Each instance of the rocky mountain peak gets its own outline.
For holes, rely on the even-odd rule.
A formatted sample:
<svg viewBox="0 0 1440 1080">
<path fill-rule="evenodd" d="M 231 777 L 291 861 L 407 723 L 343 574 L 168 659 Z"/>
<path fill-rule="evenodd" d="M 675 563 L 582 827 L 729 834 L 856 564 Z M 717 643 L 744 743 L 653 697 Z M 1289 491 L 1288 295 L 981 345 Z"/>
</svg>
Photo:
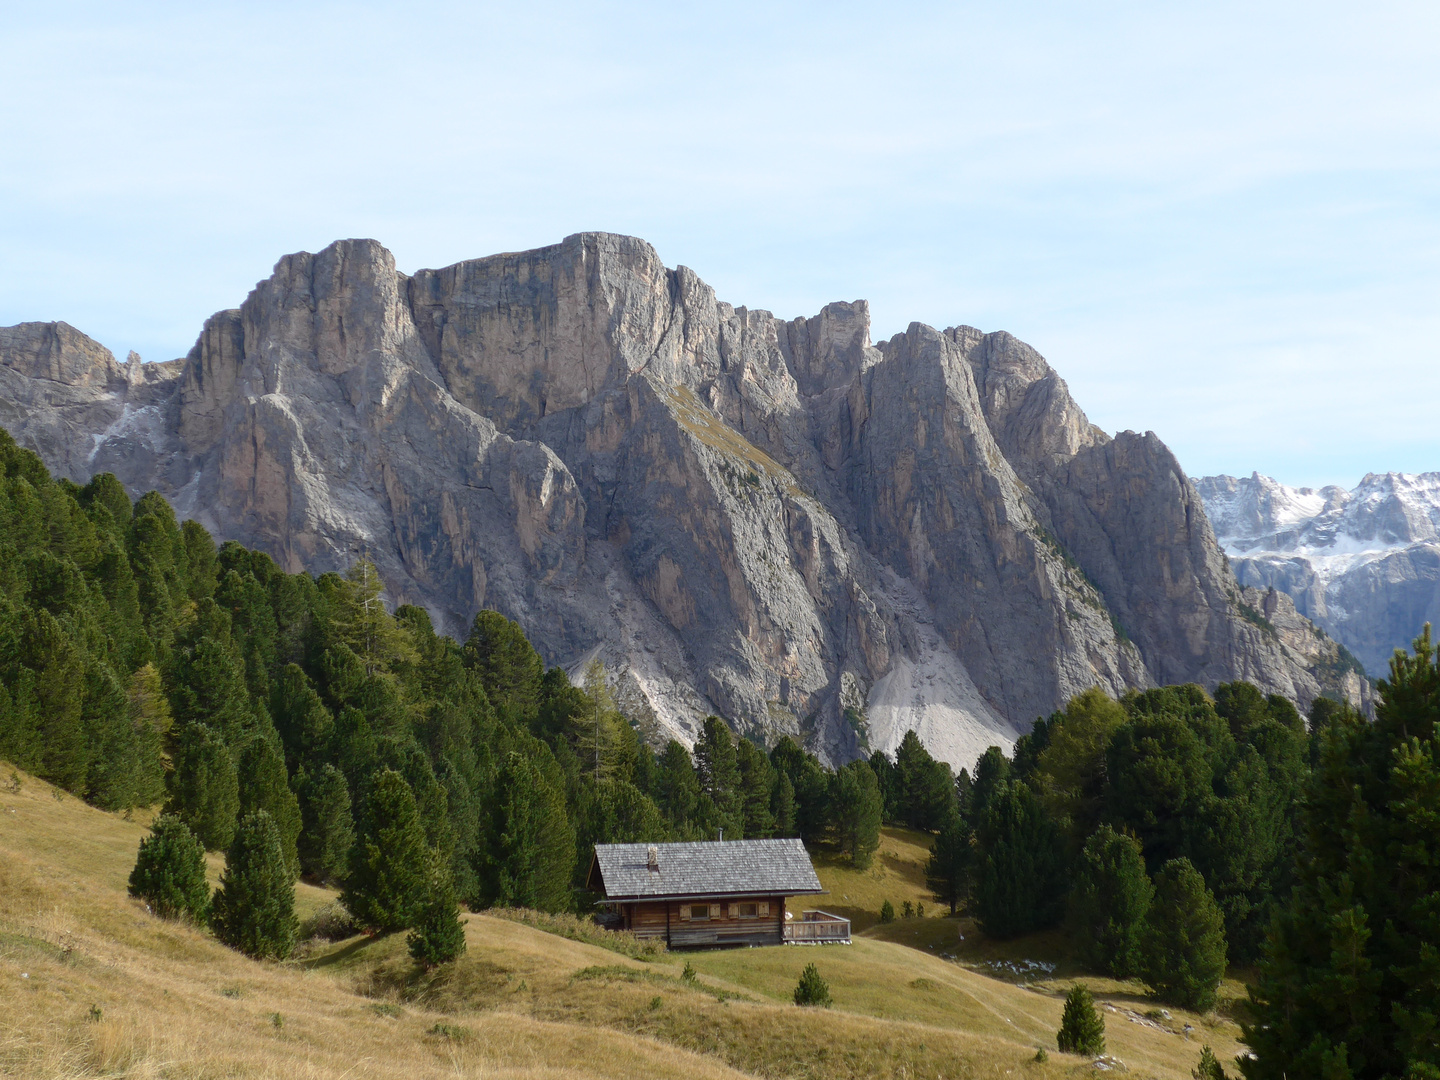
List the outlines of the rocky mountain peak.
<svg viewBox="0 0 1440 1080">
<path fill-rule="evenodd" d="M 1304 703 L 1327 686 L 1324 649 L 1251 620 L 1184 471 L 1154 435 L 1108 437 L 1092 427 L 1043 356 L 1007 334 L 919 325 L 873 346 L 865 301 L 832 303 L 811 317 L 788 320 L 724 302 L 689 268 L 668 269 L 647 242 L 605 233 L 577 233 L 552 246 L 403 275 L 378 242 L 354 239 L 283 258 L 240 307 L 211 316 L 184 362 L 145 366 L 147 377 L 56 383 L 45 373 L 65 329 L 0 331 L 0 422 L 76 481 L 109 469 L 136 493 L 155 487 L 218 534 L 271 552 L 288 570 L 341 570 L 363 552 L 377 561 L 394 601 L 424 605 L 440 628 L 463 636 L 477 608 L 492 607 L 519 621 L 548 661 L 573 668 L 604 658 L 621 700 L 651 738 L 689 741 L 712 710 L 765 743 L 790 733 L 832 761 L 895 746 L 913 728 L 941 758 L 967 766 L 990 744 L 1009 746 L 1032 720 L 1092 684 L 1115 694 L 1164 681 L 1247 679 Z"/>
</svg>

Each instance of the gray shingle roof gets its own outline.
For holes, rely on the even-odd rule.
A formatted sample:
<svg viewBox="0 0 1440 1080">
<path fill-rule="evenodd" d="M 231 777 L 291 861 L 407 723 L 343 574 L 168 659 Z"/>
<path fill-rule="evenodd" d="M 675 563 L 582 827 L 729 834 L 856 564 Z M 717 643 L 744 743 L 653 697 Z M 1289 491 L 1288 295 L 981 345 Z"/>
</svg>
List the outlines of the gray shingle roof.
<svg viewBox="0 0 1440 1080">
<path fill-rule="evenodd" d="M 799 839 L 760 839 L 752 840 L 657 844 L 659 873 L 647 869 L 647 843 L 596 844 L 591 887 L 598 885 L 607 899 L 749 894 L 766 895 L 818 893 L 823 891 L 809 857 Z M 595 883 L 596 870 L 601 880 Z"/>
</svg>

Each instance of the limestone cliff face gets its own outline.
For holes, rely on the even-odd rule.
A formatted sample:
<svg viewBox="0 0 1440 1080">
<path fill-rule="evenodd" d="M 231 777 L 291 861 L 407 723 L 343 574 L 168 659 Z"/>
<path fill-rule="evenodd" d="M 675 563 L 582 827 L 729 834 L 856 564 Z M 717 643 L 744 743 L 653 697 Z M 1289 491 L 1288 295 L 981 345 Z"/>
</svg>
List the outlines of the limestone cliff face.
<svg viewBox="0 0 1440 1080">
<path fill-rule="evenodd" d="M 423 604 L 442 628 L 461 635 L 480 606 L 518 618 L 549 662 L 577 666 L 599 654 L 616 676 L 620 698 L 653 736 L 691 738 L 708 710 L 767 742 L 789 732 L 833 761 L 895 745 L 913 727 L 937 755 L 966 766 L 989 744 L 1008 745 L 1035 718 L 1091 684 L 1115 693 L 1160 682 L 1246 678 L 1305 703 L 1325 686 L 1324 636 L 1309 655 L 1251 619 L 1185 474 L 1154 435 L 1110 438 L 1091 426 L 1042 357 L 1008 335 L 919 326 L 873 347 L 865 302 L 831 304 L 813 318 L 789 321 L 724 303 L 688 268 L 668 269 L 643 240 L 583 233 L 554 246 L 405 276 L 374 241 L 348 241 L 284 258 L 239 309 L 213 315 L 183 362 L 126 365 L 64 323 L 0 329 L 0 422 L 72 479 L 112 470 L 136 493 L 156 487 L 217 534 L 268 550 L 289 570 L 338 570 L 364 551 L 379 564 L 395 601 Z"/>
</svg>

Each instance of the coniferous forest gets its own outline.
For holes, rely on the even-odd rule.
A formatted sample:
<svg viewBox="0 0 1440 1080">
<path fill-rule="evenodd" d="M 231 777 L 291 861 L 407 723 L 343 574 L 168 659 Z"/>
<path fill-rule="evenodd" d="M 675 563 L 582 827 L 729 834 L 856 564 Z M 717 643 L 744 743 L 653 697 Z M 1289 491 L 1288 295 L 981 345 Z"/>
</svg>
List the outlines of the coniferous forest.
<svg viewBox="0 0 1440 1080">
<path fill-rule="evenodd" d="M 108 811 L 163 806 L 130 883 L 159 913 L 211 923 L 220 939 L 256 957 L 285 956 L 296 938 L 292 887 L 299 876 L 338 887 L 356 925 L 375 932 L 409 930 L 411 955 L 426 966 L 452 959 L 465 945 L 454 916 L 458 905 L 586 912 L 594 899 L 582 890 L 595 842 L 795 836 L 866 868 L 877 850 L 882 822 L 933 834 L 927 886 L 951 912 L 968 911 L 987 935 L 1002 939 L 1062 926 L 1087 969 L 1145 982 L 1160 999 L 1205 1010 L 1228 966 L 1254 969 L 1246 1076 L 1439 1076 L 1440 926 L 1440 668 L 1427 633 L 1379 686 L 1378 720 L 1323 698 L 1303 718 L 1289 701 L 1244 683 L 1156 688 L 1115 701 L 1092 689 L 1037 724 L 1008 757 L 997 747 L 957 776 L 909 733 L 896 751 L 830 769 L 787 737 L 767 751 L 710 716 L 692 752 L 673 739 L 656 752 L 615 705 L 598 662 L 577 686 L 563 669 L 547 668 L 516 623 L 482 610 L 462 643 L 436 633 L 423 609 L 383 605 L 384 584 L 364 559 L 343 574 L 285 574 L 267 555 L 215 540 L 153 492 L 133 502 L 113 476 L 100 474 L 83 487 L 50 476 L 40 460 L 0 431 L 0 757 Z M 212 899 L 204 885 L 203 850 L 226 852 L 226 873 Z"/>
</svg>

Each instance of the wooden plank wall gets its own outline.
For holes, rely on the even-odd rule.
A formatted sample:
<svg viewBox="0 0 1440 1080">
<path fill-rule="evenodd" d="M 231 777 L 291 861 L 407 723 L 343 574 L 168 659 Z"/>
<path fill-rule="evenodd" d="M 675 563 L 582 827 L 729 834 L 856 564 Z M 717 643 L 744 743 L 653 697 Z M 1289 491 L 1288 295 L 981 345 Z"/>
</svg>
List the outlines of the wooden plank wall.
<svg viewBox="0 0 1440 1080">
<path fill-rule="evenodd" d="M 640 902 L 624 905 L 625 926 L 639 937 L 668 939 L 674 946 L 717 944 L 780 944 L 783 939 L 785 896 L 772 896 L 758 900 L 769 904 L 769 915 L 756 918 L 741 918 L 737 915 L 739 900 L 719 901 L 721 917 L 704 920 L 686 920 L 681 918 L 681 902 Z M 757 902 L 752 897 L 742 902 Z"/>
</svg>

